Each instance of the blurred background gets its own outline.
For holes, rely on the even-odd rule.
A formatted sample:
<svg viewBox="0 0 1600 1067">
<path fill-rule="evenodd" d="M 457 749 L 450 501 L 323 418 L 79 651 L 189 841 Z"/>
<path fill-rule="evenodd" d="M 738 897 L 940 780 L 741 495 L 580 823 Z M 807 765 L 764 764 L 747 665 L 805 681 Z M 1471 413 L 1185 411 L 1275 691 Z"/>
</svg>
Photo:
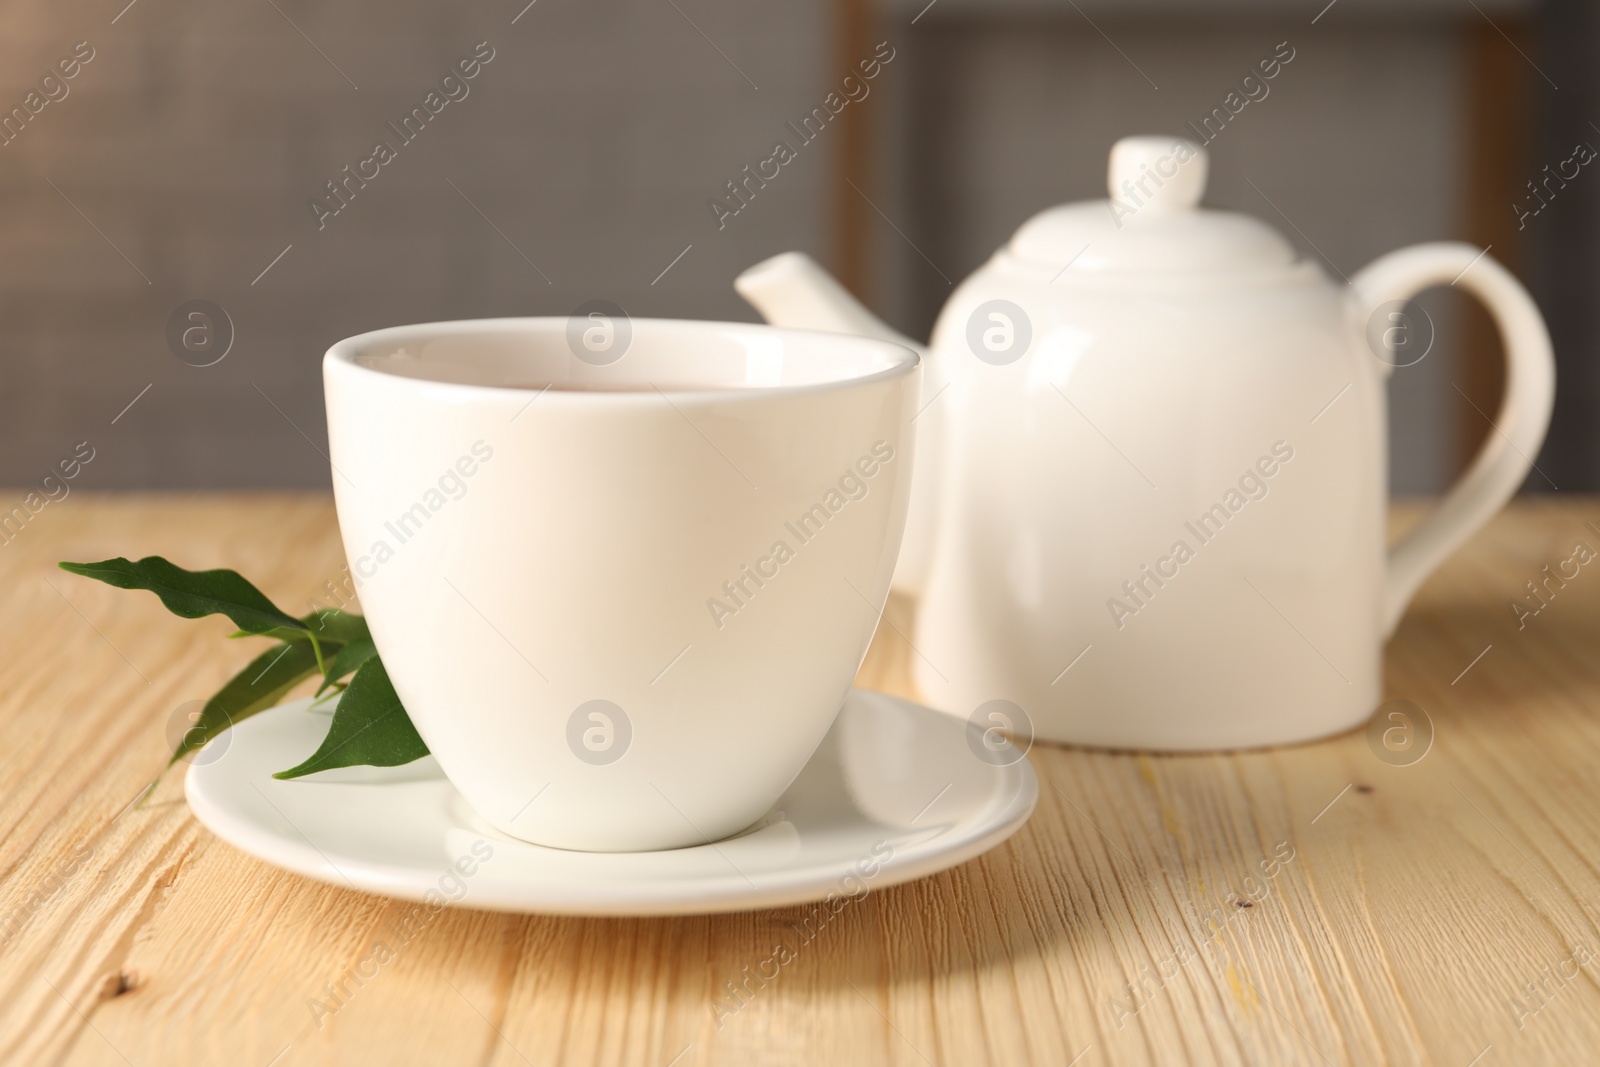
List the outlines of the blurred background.
<svg viewBox="0 0 1600 1067">
<path fill-rule="evenodd" d="M 1600 490 L 1600 382 L 1594 369 L 1600 299 L 1600 166 L 1531 191 L 1583 145 L 1600 145 L 1600 5 L 1581 0 L 766 0 L 337 0 L 13 0 L 0 11 L 0 329 L 0 485 L 29 486 L 85 441 L 95 453 L 72 488 L 327 487 L 320 362 L 337 338 L 390 324 L 476 316 L 568 313 L 590 299 L 611 299 L 634 315 L 755 319 L 730 286 L 741 269 L 791 247 L 811 252 L 895 326 L 924 338 L 944 297 L 1030 214 L 1058 202 L 1104 196 L 1106 151 L 1124 133 L 1185 132 L 1285 41 L 1295 58 L 1213 142 L 1209 205 L 1261 215 L 1310 256 L 1345 275 L 1400 244 L 1453 237 L 1486 246 L 1530 286 L 1552 325 L 1560 373 L 1555 423 L 1529 490 Z M 1499 347 L 1488 319 L 1455 292 L 1423 297 L 1439 336 L 1425 361 L 1397 372 L 1391 388 L 1394 490 L 1419 494 L 1444 487 L 1488 431 L 1500 390 Z M 869 89 L 734 216 L 719 218 L 709 204 L 864 60 L 887 51 L 892 53 Z M 213 346 L 231 339 L 225 358 L 209 366 L 168 337 L 196 300 L 223 309 Z M 399 147 L 369 182 L 347 181 L 382 139 Z M 430 119 L 408 143 L 389 128 L 422 106 Z M 485 56 L 472 78 L 441 85 L 461 61 Z"/>
</svg>

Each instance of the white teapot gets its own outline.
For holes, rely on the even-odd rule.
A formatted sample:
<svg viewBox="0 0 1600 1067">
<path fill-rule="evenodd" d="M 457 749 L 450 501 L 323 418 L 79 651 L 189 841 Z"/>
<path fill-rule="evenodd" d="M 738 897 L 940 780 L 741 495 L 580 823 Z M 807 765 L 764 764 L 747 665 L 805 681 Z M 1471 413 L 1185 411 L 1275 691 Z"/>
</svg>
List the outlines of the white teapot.
<svg viewBox="0 0 1600 1067">
<path fill-rule="evenodd" d="M 1381 647 L 1425 576 L 1505 503 L 1525 477 L 1547 431 L 1555 377 L 1547 330 L 1527 291 L 1493 259 L 1465 243 L 1429 243 L 1385 255 L 1340 286 L 1269 226 L 1249 216 L 1198 209 L 1208 170 L 1205 151 L 1177 137 L 1130 137 L 1111 149 L 1108 200 L 1061 205 L 1038 214 L 956 290 L 939 317 L 926 360 L 911 510 L 894 587 L 918 597 L 912 664 L 924 700 L 988 726 L 1081 745 L 1158 750 L 1216 749 L 1293 743 L 1345 731 L 1367 720 L 1382 698 Z M 1392 368 L 1422 358 L 1404 300 L 1435 284 L 1474 292 L 1491 310 L 1507 349 L 1507 389 L 1494 429 L 1468 471 L 1410 535 L 1386 549 L 1387 443 L 1385 382 Z M 921 348 L 884 326 L 804 254 L 786 253 L 749 269 L 735 287 L 773 324 L 869 335 Z"/>
</svg>

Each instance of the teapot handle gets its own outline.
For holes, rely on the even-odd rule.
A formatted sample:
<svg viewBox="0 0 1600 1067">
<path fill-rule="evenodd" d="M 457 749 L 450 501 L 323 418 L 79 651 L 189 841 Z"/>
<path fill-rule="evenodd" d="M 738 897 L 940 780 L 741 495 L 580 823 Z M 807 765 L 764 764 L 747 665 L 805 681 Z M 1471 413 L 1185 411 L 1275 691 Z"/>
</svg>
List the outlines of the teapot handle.
<svg viewBox="0 0 1600 1067">
<path fill-rule="evenodd" d="M 1530 295 L 1511 273 L 1484 252 L 1465 243 L 1430 243 L 1403 249 L 1380 257 L 1351 279 L 1358 328 L 1365 330 L 1372 315 L 1386 302 L 1406 300 L 1434 285 L 1458 285 L 1477 296 L 1490 311 L 1502 339 L 1507 368 L 1504 398 L 1491 430 L 1468 470 L 1417 527 L 1389 550 L 1383 624 L 1385 638 L 1391 634 L 1418 588 L 1431 572 L 1507 502 L 1524 480 L 1545 437 L 1552 410 L 1555 372 L 1549 336 L 1544 322 Z M 1386 376 L 1392 366 L 1382 363 Z"/>
</svg>

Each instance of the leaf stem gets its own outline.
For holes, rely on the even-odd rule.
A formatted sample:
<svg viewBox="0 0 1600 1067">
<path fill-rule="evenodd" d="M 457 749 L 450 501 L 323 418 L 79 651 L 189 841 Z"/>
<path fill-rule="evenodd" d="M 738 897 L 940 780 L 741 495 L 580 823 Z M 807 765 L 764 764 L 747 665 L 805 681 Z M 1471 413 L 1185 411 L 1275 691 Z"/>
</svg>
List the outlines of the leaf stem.
<svg viewBox="0 0 1600 1067">
<path fill-rule="evenodd" d="M 340 695 L 347 686 L 342 683 L 332 683 L 325 692 L 318 694 L 314 699 L 308 710 L 316 710 L 325 703 L 332 700 Z"/>
<path fill-rule="evenodd" d="M 170 761 L 145 788 L 132 806 L 133 810 L 141 810 L 145 803 L 154 792 L 177 757 Z"/>
<path fill-rule="evenodd" d="M 319 673 L 326 677 L 327 669 L 320 643 L 315 632 L 308 628 L 306 632 L 312 645 Z"/>
</svg>

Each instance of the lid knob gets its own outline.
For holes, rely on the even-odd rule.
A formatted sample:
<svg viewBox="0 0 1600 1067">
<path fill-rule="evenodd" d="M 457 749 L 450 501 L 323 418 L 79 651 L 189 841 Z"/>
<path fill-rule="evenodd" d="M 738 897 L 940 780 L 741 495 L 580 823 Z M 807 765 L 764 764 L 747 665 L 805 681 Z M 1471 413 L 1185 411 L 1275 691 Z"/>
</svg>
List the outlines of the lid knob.
<svg viewBox="0 0 1600 1067">
<path fill-rule="evenodd" d="M 1123 137 L 1112 146 L 1108 168 L 1108 189 L 1111 200 L 1127 214 L 1147 211 L 1157 213 L 1191 210 L 1198 205 L 1204 192 L 1208 169 L 1208 158 L 1205 150 L 1191 141 L 1173 136 L 1150 135 Z"/>
</svg>

